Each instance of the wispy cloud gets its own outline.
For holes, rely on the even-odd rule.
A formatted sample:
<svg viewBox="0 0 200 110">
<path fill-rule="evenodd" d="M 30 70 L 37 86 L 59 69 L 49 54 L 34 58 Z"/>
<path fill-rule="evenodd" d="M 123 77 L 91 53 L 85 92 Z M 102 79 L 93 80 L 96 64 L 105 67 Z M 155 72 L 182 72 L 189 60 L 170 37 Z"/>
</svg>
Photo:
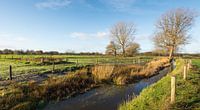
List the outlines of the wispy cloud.
<svg viewBox="0 0 200 110">
<path fill-rule="evenodd" d="M 74 32 L 70 34 L 70 37 L 82 40 L 95 39 L 100 39 L 105 38 L 109 35 L 108 34 L 107 32 L 103 32 L 91 33 L 75 32 Z"/>
<path fill-rule="evenodd" d="M 36 7 L 41 9 L 46 8 L 54 9 L 66 7 L 70 4 L 71 4 L 71 0 L 45 0 L 42 2 L 36 3 L 35 5 Z"/>
<path fill-rule="evenodd" d="M 127 11 L 128 10 L 135 4 L 136 0 L 100 0 L 101 2 L 110 7 L 116 10 L 117 11 Z"/>
<path fill-rule="evenodd" d="M 119 12 L 128 13 L 135 14 L 139 14 L 154 13 L 158 11 L 154 9 L 159 7 L 161 8 L 166 5 L 167 2 L 163 0 L 98 0 L 100 1 L 112 11 Z M 149 8 L 147 11 L 147 7 L 150 7 L 152 8 Z"/>
</svg>

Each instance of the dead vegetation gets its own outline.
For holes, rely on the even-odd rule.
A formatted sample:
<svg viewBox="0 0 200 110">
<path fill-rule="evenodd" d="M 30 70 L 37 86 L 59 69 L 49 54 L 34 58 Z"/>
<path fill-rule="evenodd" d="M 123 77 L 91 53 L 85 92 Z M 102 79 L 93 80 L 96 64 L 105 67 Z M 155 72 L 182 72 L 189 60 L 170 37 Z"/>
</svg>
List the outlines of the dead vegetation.
<svg viewBox="0 0 200 110">
<path fill-rule="evenodd" d="M 149 63 L 148 62 L 145 66 L 133 65 L 97 65 L 93 68 L 92 73 L 94 75 L 95 81 L 106 82 L 111 82 L 118 85 L 122 85 L 130 83 L 138 80 L 142 78 L 150 77 L 154 75 L 158 74 L 158 72 L 162 69 L 167 66 L 171 66 L 169 64 L 169 59 L 165 58 L 160 59 L 154 60 Z"/>
<path fill-rule="evenodd" d="M 75 73 L 67 75 L 60 77 L 54 77 L 50 78 L 42 84 L 38 84 L 33 81 L 30 81 L 26 84 L 21 84 L 21 83 L 10 86 L 5 92 L 1 97 L 0 95 L 0 108 L 4 110 L 12 109 L 13 110 L 30 110 L 28 109 L 34 110 L 42 106 L 46 103 L 52 100 L 60 100 L 66 97 L 66 98 L 76 94 L 84 92 L 91 88 L 95 87 L 95 82 L 94 82 L 92 77 L 88 76 L 87 73 L 86 69 L 79 71 Z"/>
</svg>

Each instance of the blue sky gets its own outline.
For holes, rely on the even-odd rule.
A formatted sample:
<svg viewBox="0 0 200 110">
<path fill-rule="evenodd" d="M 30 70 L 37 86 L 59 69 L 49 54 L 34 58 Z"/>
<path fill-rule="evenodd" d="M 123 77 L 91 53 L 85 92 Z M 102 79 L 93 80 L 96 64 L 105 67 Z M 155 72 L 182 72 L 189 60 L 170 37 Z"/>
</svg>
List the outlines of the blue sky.
<svg viewBox="0 0 200 110">
<path fill-rule="evenodd" d="M 106 46 L 109 42 L 109 30 L 112 25 L 120 21 L 131 22 L 135 23 L 137 27 L 137 31 L 135 37 L 135 41 L 141 45 L 141 51 L 151 51 L 154 47 L 151 38 L 155 30 L 155 24 L 156 22 L 162 14 L 169 10 L 177 8 L 188 8 L 193 9 L 196 11 L 200 11 L 200 0 L 0 0 L 0 49 L 8 48 L 13 49 L 25 49 L 44 50 L 48 51 L 50 50 L 54 50 L 62 52 L 69 51 L 73 50 L 77 52 L 83 51 L 85 52 L 89 51 L 104 52 Z M 184 52 L 200 53 L 200 36 L 199 38 L 200 30 L 200 16 L 196 20 L 195 24 L 190 33 L 192 37 L 190 44 L 183 47 L 181 51 Z"/>
</svg>

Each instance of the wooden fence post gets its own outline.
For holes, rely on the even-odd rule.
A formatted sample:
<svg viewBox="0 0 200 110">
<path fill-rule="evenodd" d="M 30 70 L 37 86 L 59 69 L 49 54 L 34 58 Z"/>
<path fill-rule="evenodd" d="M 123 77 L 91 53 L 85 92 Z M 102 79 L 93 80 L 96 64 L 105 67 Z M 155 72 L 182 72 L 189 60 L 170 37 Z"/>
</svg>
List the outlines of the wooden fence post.
<svg viewBox="0 0 200 110">
<path fill-rule="evenodd" d="M 176 83 L 175 79 L 176 81 L 175 76 L 171 76 L 171 103 L 172 105 L 175 101 L 175 97 L 176 89 L 175 91 L 176 87 Z"/>
<path fill-rule="evenodd" d="M 187 71 L 189 71 L 190 67 L 190 63 L 188 61 L 187 66 Z"/>
<path fill-rule="evenodd" d="M 55 62 L 53 61 L 52 69 L 52 73 L 54 73 L 55 67 Z"/>
<path fill-rule="evenodd" d="M 78 58 L 76 62 L 76 68 L 78 65 Z"/>
<path fill-rule="evenodd" d="M 9 68 L 9 72 L 10 80 L 12 80 L 12 66 L 10 64 Z"/>
<path fill-rule="evenodd" d="M 187 76 L 187 66 L 184 66 L 183 77 L 184 80 L 186 80 Z"/>
<path fill-rule="evenodd" d="M 41 58 L 41 63 L 44 63 L 44 58 Z"/>
<path fill-rule="evenodd" d="M 99 62 L 97 58 L 96 60 L 96 64 L 100 63 Z"/>
<path fill-rule="evenodd" d="M 140 64 L 140 59 L 138 59 L 138 64 Z"/>
<path fill-rule="evenodd" d="M 187 71 L 188 69 L 188 72 L 191 67 L 192 62 L 191 59 L 188 61 L 188 65 L 186 66 L 188 66 Z"/>
</svg>

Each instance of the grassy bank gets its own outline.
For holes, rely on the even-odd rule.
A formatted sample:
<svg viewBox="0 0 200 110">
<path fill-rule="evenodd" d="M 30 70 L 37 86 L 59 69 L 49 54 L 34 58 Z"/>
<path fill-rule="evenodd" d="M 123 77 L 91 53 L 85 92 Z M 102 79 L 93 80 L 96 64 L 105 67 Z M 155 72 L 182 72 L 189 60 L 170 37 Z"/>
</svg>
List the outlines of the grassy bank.
<svg viewBox="0 0 200 110">
<path fill-rule="evenodd" d="M 182 60 L 178 60 L 177 62 L 176 69 L 171 73 L 166 76 L 156 83 L 151 86 L 148 87 L 142 91 L 140 95 L 131 101 L 130 102 L 126 102 L 119 107 L 119 110 L 161 110 L 170 109 L 174 110 L 175 109 L 194 109 L 200 107 L 199 105 L 200 101 L 199 102 L 200 97 L 199 93 L 200 89 L 200 81 L 199 83 L 200 77 L 199 70 L 194 69 L 189 73 L 187 81 L 184 81 L 181 74 L 183 69 L 184 61 Z M 170 80 L 171 82 L 170 75 L 176 75 L 177 82 L 177 86 L 176 91 L 177 89 L 176 96 L 176 100 L 175 104 L 171 105 L 170 104 L 170 89 L 171 85 Z M 200 60 L 194 62 L 195 65 L 199 65 L 195 68 L 200 68 Z"/>
<path fill-rule="evenodd" d="M 190 71 L 189 73 L 186 81 L 182 80 L 182 77 L 179 75 L 177 79 L 177 86 L 176 101 L 172 106 L 171 104 L 170 109 L 175 110 L 200 110 L 200 60 L 196 60 L 198 59 L 194 60 L 193 61 L 193 66 Z"/>
<path fill-rule="evenodd" d="M 85 69 L 78 71 L 75 73 L 70 73 L 67 75 L 55 77 L 50 78 L 42 83 L 43 84 L 38 84 L 33 81 L 29 81 L 28 83 L 20 83 L 14 84 L 1 90 L 0 91 L 0 108 L 3 110 L 35 110 L 43 106 L 50 101 L 54 101 L 63 99 L 64 98 L 70 97 L 73 95 L 87 91 L 87 90 L 92 88 L 96 85 L 92 77 L 89 76 L 87 71 L 88 70 Z"/>
</svg>

